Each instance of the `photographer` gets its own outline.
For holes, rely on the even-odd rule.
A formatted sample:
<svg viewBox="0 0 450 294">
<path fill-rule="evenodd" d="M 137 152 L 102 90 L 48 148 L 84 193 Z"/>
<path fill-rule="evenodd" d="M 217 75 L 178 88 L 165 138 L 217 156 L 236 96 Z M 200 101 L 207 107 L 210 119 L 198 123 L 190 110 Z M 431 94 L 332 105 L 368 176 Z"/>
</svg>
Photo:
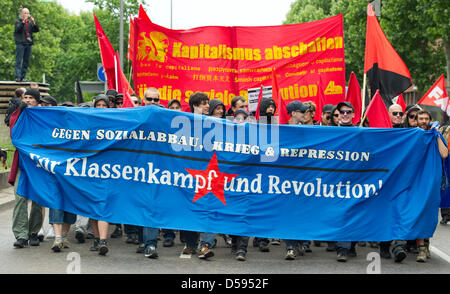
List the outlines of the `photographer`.
<svg viewBox="0 0 450 294">
<path fill-rule="evenodd" d="M 25 78 L 28 69 L 29 61 L 31 54 L 33 42 L 33 33 L 39 32 L 39 28 L 34 19 L 27 8 L 23 8 L 20 12 L 20 15 L 18 19 L 15 24 L 15 28 L 14 35 L 16 46 L 16 55 L 15 74 L 16 82 L 29 82 Z"/>
</svg>

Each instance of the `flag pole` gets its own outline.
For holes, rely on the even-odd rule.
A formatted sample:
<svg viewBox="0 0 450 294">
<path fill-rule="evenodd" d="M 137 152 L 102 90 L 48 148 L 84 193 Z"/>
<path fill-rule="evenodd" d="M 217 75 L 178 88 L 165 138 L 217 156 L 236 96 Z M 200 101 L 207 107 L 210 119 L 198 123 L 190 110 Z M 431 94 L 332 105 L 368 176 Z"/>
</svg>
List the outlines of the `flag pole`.
<svg viewBox="0 0 450 294">
<path fill-rule="evenodd" d="M 364 113 L 365 108 L 366 88 L 367 79 L 366 72 L 363 77 L 363 85 L 362 92 L 363 90 L 362 97 L 362 110 L 361 115 L 365 114 Z M 363 122 L 363 120 L 360 121 Z"/>
</svg>

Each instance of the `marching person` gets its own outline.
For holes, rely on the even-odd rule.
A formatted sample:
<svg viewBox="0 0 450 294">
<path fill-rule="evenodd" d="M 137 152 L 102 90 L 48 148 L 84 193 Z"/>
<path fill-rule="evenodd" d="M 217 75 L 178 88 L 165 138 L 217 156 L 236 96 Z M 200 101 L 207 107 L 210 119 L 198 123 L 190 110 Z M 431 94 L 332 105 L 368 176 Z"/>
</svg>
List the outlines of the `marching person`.
<svg viewBox="0 0 450 294">
<path fill-rule="evenodd" d="M 306 104 L 299 101 L 291 101 L 286 107 L 287 112 L 289 116 L 288 124 L 293 125 L 302 125 L 305 118 L 306 113 L 311 109 L 311 105 Z M 303 245 L 304 241 L 296 240 L 292 240 L 286 239 L 288 240 L 284 240 L 286 244 L 286 249 L 285 260 L 292 260 L 296 259 L 297 251 L 299 255 L 304 255 L 304 250 Z"/>
<path fill-rule="evenodd" d="M 99 255 L 105 256 L 109 251 L 107 241 L 108 230 L 109 228 L 109 223 L 101 220 L 97 220 L 90 218 L 90 224 L 92 228 L 93 234 L 94 235 L 93 246 L 89 249 L 92 251 L 99 251 Z M 106 95 L 100 94 L 94 98 L 94 102 L 93 107 L 96 108 L 110 108 L 109 99 Z"/>
<path fill-rule="evenodd" d="M 429 247 L 429 239 L 418 239 L 417 242 L 419 253 L 415 261 L 424 263 L 429 258 L 431 258 Z M 418 127 L 424 130 L 428 130 L 432 129 L 430 124 L 432 118 L 430 113 L 426 110 L 421 110 L 417 112 L 417 127 Z M 445 144 L 439 136 L 437 139 L 438 146 L 438 150 L 442 159 L 448 158 L 448 149 Z"/>
<path fill-rule="evenodd" d="M 28 199 L 17 193 L 17 189 L 21 172 L 19 164 L 18 151 L 16 151 L 14 157 L 8 182 L 14 186 L 15 204 L 13 211 L 12 228 L 16 241 L 13 246 L 20 249 L 28 245 L 35 246 L 39 246 L 40 242 L 38 237 L 38 233 L 42 226 L 42 215 L 43 217 L 42 208 L 36 202 L 32 201 L 30 216 L 28 216 Z M 12 130 L 19 117 L 22 110 L 26 107 L 37 107 L 40 102 L 40 94 L 38 90 L 29 88 L 24 94 L 23 103 L 17 106 L 11 106 L 18 109 L 12 113 L 9 121 L 10 129 Z"/>
<path fill-rule="evenodd" d="M 388 108 L 389 115 L 393 128 L 402 128 L 403 126 L 403 118 L 404 114 L 402 108 L 399 104 L 393 104 Z"/>
<path fill-rule="evenodd" d="M 336 105 L 336 110 L 339 114 L 338 115 L 338 125 L 345 127 L 356 127 L 352 122 L 354 115 L 354 109 L 353 105 L 349 102 L 341 102 Z M 335 245 L 337 253 L 337 262 L 347 262 L 347 256 L 356 257 L 356 251 L 355 247 L 357 242 L 347 241 L 336 241 Z"/>
</svg>

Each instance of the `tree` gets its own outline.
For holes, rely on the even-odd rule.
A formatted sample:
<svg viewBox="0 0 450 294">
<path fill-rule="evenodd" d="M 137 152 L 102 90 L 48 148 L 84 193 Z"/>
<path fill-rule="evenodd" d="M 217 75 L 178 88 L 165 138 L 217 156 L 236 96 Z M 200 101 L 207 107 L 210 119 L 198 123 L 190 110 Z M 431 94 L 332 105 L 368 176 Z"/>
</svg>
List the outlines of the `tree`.
<svg viewBox="0 0 450 294">
<path fill-rule="evenodd" d="M 410 70 L 414 84 L 422 91 L 428 88 L 445 69 L 445 61 L 447 58 L 447 71 L 449 75 L 450 53 L 449 33 L 450 31 L 448 1 L 442 0 L 431 1 L 421 0 L 383 0 L 381 8 L 380 24 L 387 37 Z M 352 70 L 359 77 L 363 77 L 366 21 L 367 16 L 366 11 L 368 1 L 362 0 L 310 0 L 306 1 L 298 0 L 291 5 L 291 10 L 288 14 L 285 23 L 294 23 L 311 21 L 343 13 L 346 67 L 346 74 L 347 80 Z"/>
</svg>

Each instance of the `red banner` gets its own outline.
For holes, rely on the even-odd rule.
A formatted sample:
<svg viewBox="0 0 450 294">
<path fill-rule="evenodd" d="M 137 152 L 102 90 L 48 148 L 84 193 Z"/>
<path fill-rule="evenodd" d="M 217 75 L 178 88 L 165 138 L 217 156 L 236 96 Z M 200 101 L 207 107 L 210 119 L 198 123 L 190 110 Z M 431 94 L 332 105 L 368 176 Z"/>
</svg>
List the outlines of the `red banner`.
<svg viewBox="0 0 450 294">
<path fill-rule="evenodd" d="M 135 18 L 135 56 L 133 63 L 135 91 L 142 97 L 145 90 L 150 87 L 158 88 L 161 95 L 161 103 L 166 105 L 169 100 L 175 98 L 181 101 L 184 110 L 188 108 L 188 99 L 192 93 L 199 91 L 207 93 L 211 99 L 215 98 L 223 101 L 225 105 L 229 106 L 232 98 L 237 95 L 247 97 L 247 89 L 271 85 L 272 70 L 276 69 L 280 93 L 285 100 L 317 101 L 320 74 L 324 85 L 325 103 L 336 104 L 344 100 L 345 76 L 344 42 L 343 37 L 343 14 L 329 18 L 307 23 L 277 26 L 253 27 L 223 27 L 215 26 L 201 27 L 188 30 L 170 30 L 139 18 Z"/>
</svg>

